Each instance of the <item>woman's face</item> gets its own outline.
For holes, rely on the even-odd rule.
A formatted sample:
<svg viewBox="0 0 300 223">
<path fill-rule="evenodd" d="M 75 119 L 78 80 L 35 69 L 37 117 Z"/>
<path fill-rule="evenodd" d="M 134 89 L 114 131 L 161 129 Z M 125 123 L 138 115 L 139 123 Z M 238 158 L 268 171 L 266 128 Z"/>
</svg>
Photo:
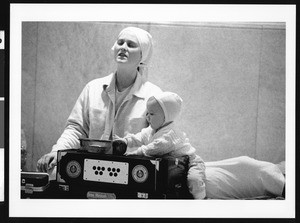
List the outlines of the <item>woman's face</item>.
<svg viewBox="0 0 300 223">
<path fill-rule="evenodd" d="M 133 65 L 137 67 L 139 64 L 141 60 L 141 49 L 137 40 L 136 36 L 128 32 L 124 32 L 126 33 L 121 34 L 118 39 L 116 45 L 114 49 L 114 57 L 117 63 Z"/>
</svg>

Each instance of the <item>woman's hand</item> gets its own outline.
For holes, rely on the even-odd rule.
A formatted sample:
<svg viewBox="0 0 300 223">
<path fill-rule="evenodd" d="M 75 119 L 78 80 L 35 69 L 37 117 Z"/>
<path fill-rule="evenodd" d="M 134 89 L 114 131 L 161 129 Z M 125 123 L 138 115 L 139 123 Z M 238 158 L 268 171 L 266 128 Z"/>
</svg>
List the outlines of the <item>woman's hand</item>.
<svg viewBox="0 0 300 223">
<path fill-rule="evenodd" d="M 37 163 L 37 170 L 41 172 L 46 172 L 51 169 L 55 166 L 57 165 L 57 152 L 55 151 L 53 152 L 49 152 L 51 153 L 46 154 L 39 159 Z"/>
</svg>

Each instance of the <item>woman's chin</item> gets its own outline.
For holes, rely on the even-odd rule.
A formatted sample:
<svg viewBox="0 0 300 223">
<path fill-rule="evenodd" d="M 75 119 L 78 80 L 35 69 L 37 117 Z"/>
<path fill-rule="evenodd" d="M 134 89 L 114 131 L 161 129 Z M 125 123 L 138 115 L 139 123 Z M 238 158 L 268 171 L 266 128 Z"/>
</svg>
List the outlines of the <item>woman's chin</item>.
<svg viewBox="0 0 300 223">
<path fill-rule="evenodd" d="M 129 60 L 125 57 L 116 57 L 116 62 L 119 63 L 127 63 L 128 61 Z"/>
</svg>

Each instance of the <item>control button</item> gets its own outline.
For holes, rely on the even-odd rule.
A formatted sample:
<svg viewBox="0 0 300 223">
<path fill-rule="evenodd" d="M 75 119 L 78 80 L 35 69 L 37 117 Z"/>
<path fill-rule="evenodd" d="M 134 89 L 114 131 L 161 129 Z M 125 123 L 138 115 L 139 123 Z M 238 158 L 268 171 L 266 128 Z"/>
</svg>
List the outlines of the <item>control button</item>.
<svg viewBox="0 0 300 223">
<path fill-rule="evenodd" d="M 95 171 L 95 175 L 99 174 L 98 173 L 98 171 Z"/>
<path fill-rule="evenodd" d="M 102 171 L 105 171 L 105 167 L 102 167 Z"/>
<path fill-rule="evenodd" d="M 120 172 L 120 170 L 121 169 L 117 168 L 117 172 Z"/>
<path fill-rule="evenodd" d="M 96 166 L 93 166 L 93 170 L 96 170 Z"/>
<path fill-rule="evenodd" d="M 142 178 L 144 176 L 144 172 L 142 170 L 138 170 L 137 172 L 137 176 L 140 178 Z"/>
<path fill-rule="evenodd" d="M 72 165 L 70 168 L 70 172 L 73 173 L 73 174 L 77 172 L 77 168 L 76 165 Z"/>
<path fill-rule="evenodd" d="M 114 173 L 114 175 L 116 178 L 118 174 L 116 173 Z"/>
<path fill-rule="evenodd" d="M 101 169 L 99 165 L 97 168 L 97 170 L 100 170 Z"/>
<path fill-rule="evenodd" d="M 111 172 L 108 174 L 111 176 L 113 176 L 113 173 Z"/>
<path fill-rule="evenodd" d="M 112 168 L 112 170 L 114 173 L 116 169 L 114 168 Z"/>
<path fill-rule="evenodd" d="M 111 168 L 109 166 L 107 170 L 110 171 L 111 171 Z"/>
</svg>

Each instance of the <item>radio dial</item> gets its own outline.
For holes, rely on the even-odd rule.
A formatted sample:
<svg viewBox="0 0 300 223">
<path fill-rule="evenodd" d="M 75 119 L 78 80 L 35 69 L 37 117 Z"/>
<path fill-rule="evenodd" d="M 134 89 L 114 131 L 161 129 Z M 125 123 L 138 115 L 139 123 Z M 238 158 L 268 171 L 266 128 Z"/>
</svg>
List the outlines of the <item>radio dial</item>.
<svg viewBox="0 0 300 223">
<path fill-rule="evenodd" d="M 66 171 L 69 177 L 73 178 L 77 178 L 80 175 L 81 171 L 81 167 L 79 163 L 77 161 L 73 160 L 69 162 L 66 167 Z"/>
<path fill-rule="evenodd" d="M 142 165 L 138 165 L 134 167 L 132 171 L 132 176 L 135 181 L 139 183 L 142 183 L 146 181 L 148 177 L 148 171 L 146 167 Z"/>
</svg>

